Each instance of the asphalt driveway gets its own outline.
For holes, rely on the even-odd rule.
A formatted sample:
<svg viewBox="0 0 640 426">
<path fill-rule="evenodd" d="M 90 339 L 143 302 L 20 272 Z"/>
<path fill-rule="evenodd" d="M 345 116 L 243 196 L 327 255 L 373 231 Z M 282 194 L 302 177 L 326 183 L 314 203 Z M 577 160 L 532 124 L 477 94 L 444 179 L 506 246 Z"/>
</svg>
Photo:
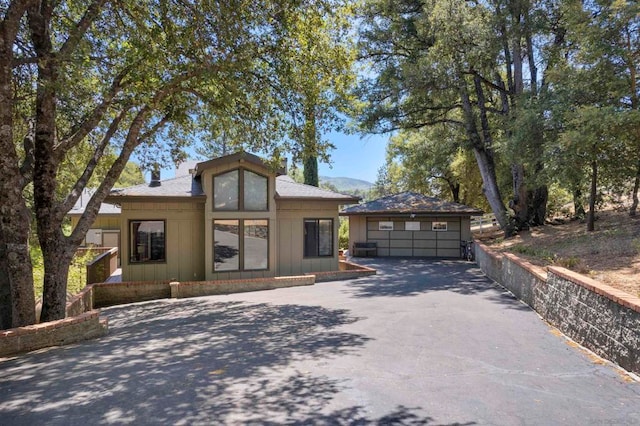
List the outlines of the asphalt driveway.
<svg viewBox="0 0 640 426">
<path fill-rule="evenodd" d="M 179 300 L 163 300 L 104 309 L 110 324 L 110 334 L 101 339 L 61 348 L 51 348 L 0 362 L 0 425 L 175 424 L 283 424 L 528 425 L 617 425 L 640 424 L 640 384 L 567 341 L 529 309 L 487 279 L 473 264 L 449 261 L 372 259 L 366 263 L 379 269 L 379 275 L 356 280 L 270 291 Z"/>
</svg>

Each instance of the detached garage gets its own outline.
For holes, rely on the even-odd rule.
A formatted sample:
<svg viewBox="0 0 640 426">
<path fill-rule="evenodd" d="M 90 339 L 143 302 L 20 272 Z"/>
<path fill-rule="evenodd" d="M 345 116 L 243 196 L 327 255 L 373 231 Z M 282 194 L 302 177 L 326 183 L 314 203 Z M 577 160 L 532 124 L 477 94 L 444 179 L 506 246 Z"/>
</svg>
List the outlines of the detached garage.
<svg viewBox="0 0 640 426">
<path fill-rule="evenodd" d="M 353 255 L 365 255 L 414 257 L 460 257 L 460 242 L 471 239 L 470 222 L 471 216 L 479 216 L 483 214 L 481 210 L 411 192 L 399 193 L 345 209 L 340 215 L 349 217 L 349 249 Z M 367 247 L 363 252 L 359 247 Z"/>
</svg>

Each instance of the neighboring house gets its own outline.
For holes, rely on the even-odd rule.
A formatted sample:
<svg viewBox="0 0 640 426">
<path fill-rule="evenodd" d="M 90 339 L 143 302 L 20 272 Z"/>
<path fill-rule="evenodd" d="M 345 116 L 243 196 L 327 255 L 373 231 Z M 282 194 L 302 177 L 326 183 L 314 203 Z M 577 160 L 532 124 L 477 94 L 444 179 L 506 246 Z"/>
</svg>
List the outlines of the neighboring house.
<svg viewBox="0 0 640 426">
<path fill-rule="evenodd" d="M 296 183 L 284 174 L 284 170 L 273 170 L 259 157 L 246 153 L 239 153 L 195 164 L 190 174 L 161 181 L 156 175 L 150 183 L 112 191 L 105 201 L 121 207 L 122 281 L 173 280 L 188 281 L 282 276 L 339 269 L 338 252 L 339 205 L 358 203 L 358 198 Z"/>
<path fill-rule="evenodd" d="M 482 215 L 482 211 L 461 204 L 449 202 L 411 192 L 405 193 L 389 196 L 342 210 L 341 215 L 349 217 L 349 245 L 352 251 L 355 243 L 376 243 L 378 256 L 454 257 L 460 257 L 460 241 L 471 239 L 470 216 Z"/>
<path fill-rule="evenodd" d="M 103 203 L 100 207 L 98 215 L 96 219 L 87 233 L 83 241 L 82 246 L 110 247 L 118 247 L 120 251 L 120 236 L 121 224 L 120 215 L 121 211 L 119 207 L 111 204 Z M 73 208 L 69 211 L 68 216 L 70 217 L 72 229 L 75 228 L 80 218 L 85 210 L 86 205 L 89 201 L 94 191 L 93 189 L 85 189 L 77 201 Z"/>
</svg>

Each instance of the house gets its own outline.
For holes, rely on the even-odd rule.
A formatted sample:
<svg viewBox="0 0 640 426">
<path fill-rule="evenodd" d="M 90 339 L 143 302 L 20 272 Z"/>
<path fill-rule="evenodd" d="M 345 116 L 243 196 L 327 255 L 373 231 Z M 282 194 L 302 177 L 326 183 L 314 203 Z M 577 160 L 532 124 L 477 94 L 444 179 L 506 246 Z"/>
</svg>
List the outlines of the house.
<svg viewBox="0 0 640 426">
<path fill-rule="evenodd" d="M 339 267 L 338 248 L 339 206 L 356 203 L 360 199 L 294 182 L 282 169 L 275 170 L 257 156 L 247 153 L 238 153 L 195 164 L 190 174 L 164 180 L 154 175 L 150 183 L 112 191 L 105 201 L 120 207 L 122 275 L 123 281 L 173 280 L 185 281 L 254 278 L 293 275 L 309 272 L 337 271 Z"/>
<path fill-rule="evenodd" d="M 358 205 L 349 207 L 342 211 L 341 215 L 349 217 L 349 245 L 352 251 L 356 243 L 369 243 L 369 247 L 374 245 L 378 256 L 455 257 L 460 257 L 460 242 L 471 239 L 470 216 L 482 215 L 482 211 L 461 204 L 449 202 L 411 192 L 400 193 Z"/>
<path fill-rule="evenodd" d="M 111 247 L 118 247 L 120 251 L 120 238 L 121 222 L 120 217 L 121 211 L 119 207 L 108 203 L 102 203 L 95 221 L 85 236 L 82 246 Z M 80 218 L 84 212 L 86 205 L 89 201 L 95 189 L 85 189 L 80 196 L 72 209 L 68 212 L 71 222 L 72 228 L 75 228 Z"/>
</svg>

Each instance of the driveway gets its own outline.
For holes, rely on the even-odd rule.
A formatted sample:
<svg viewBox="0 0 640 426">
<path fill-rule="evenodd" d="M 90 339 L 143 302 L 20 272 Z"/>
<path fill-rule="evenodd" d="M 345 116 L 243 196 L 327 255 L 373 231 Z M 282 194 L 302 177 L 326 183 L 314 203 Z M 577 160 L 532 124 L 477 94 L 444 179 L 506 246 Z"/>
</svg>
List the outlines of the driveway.
<svg viewBox="0 0 640 426">
<path fill-rule="evenodd" d="M 0 362 L 0 425 L 69 424 L 308 424 L 503 425 L 614 425 L 640 424 L 640 387 L 616 368 L 584 352 L 545 324 L 535 313 L 491 282 L 472 264 L 451 261 L 370 259 L 365 263 L 379 269 L 379 275 L 351 281 L 324 283 L 313 286 L 222 296 L 150 302 L 104 309 L 111 325 L 108 337 L 62 348 L 51 348 Z"/>
</svg>

